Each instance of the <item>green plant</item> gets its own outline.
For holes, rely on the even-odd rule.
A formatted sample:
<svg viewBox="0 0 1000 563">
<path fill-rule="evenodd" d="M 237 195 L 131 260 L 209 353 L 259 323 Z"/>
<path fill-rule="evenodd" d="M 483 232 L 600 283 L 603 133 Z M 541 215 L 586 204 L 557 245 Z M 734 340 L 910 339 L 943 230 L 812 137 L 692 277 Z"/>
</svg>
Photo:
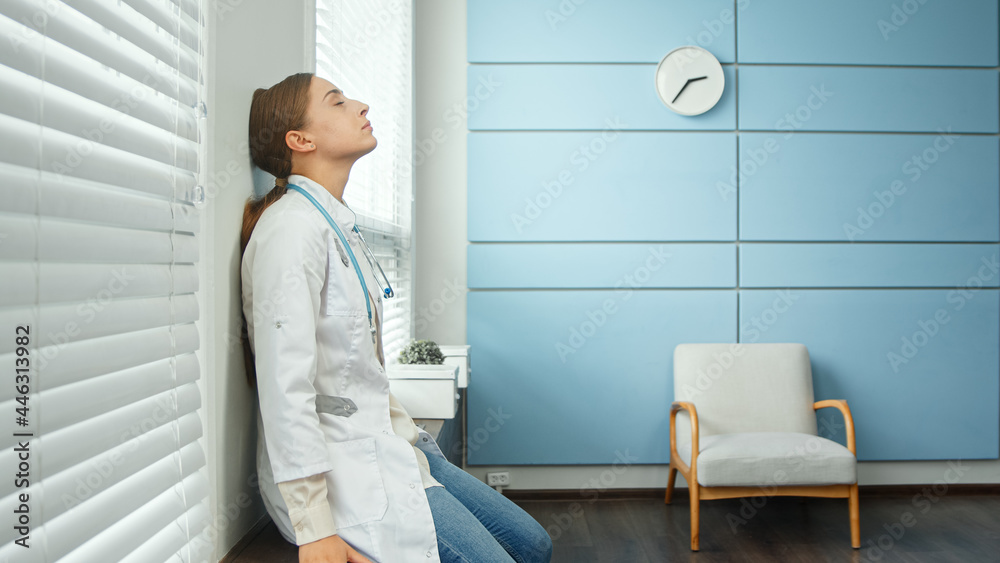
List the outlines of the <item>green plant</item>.
<svg viewBox="0 0 1000 563">
<path fill-rule="evenodd" d="M 410 343 L 406 345 L 400 353 L 399 360 L 399 364 L 444 364 L 444 356 L 439 347 L 433 340 L 417 340 L 411 339 Z"/>
</svg>

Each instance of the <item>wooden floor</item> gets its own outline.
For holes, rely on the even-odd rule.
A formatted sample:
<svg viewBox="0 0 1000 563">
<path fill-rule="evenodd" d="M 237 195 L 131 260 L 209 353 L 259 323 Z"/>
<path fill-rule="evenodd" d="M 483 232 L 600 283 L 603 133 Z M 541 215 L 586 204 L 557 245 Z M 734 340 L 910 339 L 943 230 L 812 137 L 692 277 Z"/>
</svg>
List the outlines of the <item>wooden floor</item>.
<svg viewBox="0 0 1000 563">
<path fill-rule="evenodd" d="M 1000 495 L 931 494 L 927 495 L 895 494 L 861 495 L 861 550 L 851 549 L 847 499 L 771 497 L 759 508 L 749 503 L 751 499 L 702 500 L 700 552 L 690 552 L 689 508 L 685 489 L 677 489 L 673 505 L 665 505 L 661 498 L 557 500 L 520 500 L 516 502 L 548 530 L 554 545 L 553 562 L 627 562 L 632 563 L 674 561 L 707 562 L 953 562 L 970 563 L 1000 561 Z M 273 523 L 269 524 L 233 561 L 237 563 L 297 563 L 297 549 L 280 537 Z"/>
</svg>

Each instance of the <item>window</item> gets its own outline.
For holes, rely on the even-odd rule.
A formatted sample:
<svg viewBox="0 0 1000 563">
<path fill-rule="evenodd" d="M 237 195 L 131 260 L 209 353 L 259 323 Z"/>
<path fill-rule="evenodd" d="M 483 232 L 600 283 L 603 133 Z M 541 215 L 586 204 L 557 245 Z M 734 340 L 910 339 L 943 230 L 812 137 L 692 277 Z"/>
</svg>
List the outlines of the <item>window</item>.
<svg viewBox="0 0 1000 563">
<path fill-rule="evenodd" d="M 211 555 L 212 544 L 200 535 L 210 523 L 199 384 L 197 274 L 203 151 L 203 0 L 165 0 L 77 1 L 70 6 L 56 0 L 4 0 L 0 5 L 0 349 L 4 374 L 0 389 L 0 415 L 9 431 L 0 434 L 0 466 L 6 471 L 0 486 L 0 510 L 4 515 L 0 561 L 67 562 L 201 560 Z M 22 495 L 27 495 L 27 513 L 16 514 Z M 18 465 L 30 478 L 18 482 L 13 475 Z"/>
<path fill-rule="evenodd" d="M 357 214 L 357 222 L 392 285 L 395 297 L 383 300 L 383 344 L 386 362 L 396 362 L 400 350 L 410 340 L 412 292 L 411 230 L 413 183 L 411 166 L 413 105 L 412 72 L 412 0 L 317 0 L 317 27 L 316 74 L 329 80 L 343 90 L 347 96 L 367 103 L 370 107 L 368 115 L 379 146 L 354 165 L 343 199 Z"/>
</svg>

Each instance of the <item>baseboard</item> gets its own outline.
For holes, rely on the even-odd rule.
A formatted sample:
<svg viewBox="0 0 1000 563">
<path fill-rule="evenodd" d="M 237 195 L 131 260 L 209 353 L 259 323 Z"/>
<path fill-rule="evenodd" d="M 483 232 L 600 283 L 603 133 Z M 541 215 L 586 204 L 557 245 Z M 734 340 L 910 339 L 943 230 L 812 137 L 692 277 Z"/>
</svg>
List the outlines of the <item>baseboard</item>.
<svg viewBox="0 0 1000 563">
<path fill-rule="evenodd" d="M 972 484 L 953 484 L 932 483 L 928 484 L 886 485 L 859 485 L 859 495 L 876 496 L 902 496 L 925 493 L 929 489 L 939 496 L 943 494 L 952 495 L 1000 495 L 1000 483 Z"/>
<path fill-rule="evenodd" d="M 638 488 L 606 489 L 600 492 L 590 489 L 585 491 L 556 489 L 504 489 L 503 493 L 507 498 L 517 501 L 552 501 L 613 500 L 664 498 L 666 488 Z M 939 488 L 935 493 L 941 494 L 942 484 L 926 484 L 884 485 L 859 485 L 859 496 L 906 496 L 924 493 L 928 489 L 934 490 L 935 485 Z M 1000 495 L 1000 482 L 991 484 L 949 484 L 944 495 Z M 688 495 L 687 487 L 676 487 L 674 493 L 675 498 L 686 499 Z"/>
</svg>

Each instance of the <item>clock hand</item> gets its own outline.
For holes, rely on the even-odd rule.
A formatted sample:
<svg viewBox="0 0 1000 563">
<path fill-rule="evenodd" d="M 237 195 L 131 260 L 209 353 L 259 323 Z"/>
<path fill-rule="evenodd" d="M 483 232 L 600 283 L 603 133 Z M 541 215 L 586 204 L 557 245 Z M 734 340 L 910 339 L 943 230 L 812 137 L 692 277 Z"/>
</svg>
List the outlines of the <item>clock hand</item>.
<svg viewBox="0 0 1000 563">
<path fill-rule="evenodd" d="M 685 83 L 677 94 L 671 102 L 672 103 L 674 103 L 681 93 L 685 90 L 687 86 L 691 81 L 690 79 L 685 82 Z"/>
<path fill-rule="evenodd" d="M 682 87 L 675 97 L 671 102 L 672 103 L 676 101 L 676 100 L 684 90 L 687 86 L 690 83 L 699 80 L 707 78 L 707 76 L 703 76 L 695 78 L 689 79 L 688 79 Z"/>
</svg>

